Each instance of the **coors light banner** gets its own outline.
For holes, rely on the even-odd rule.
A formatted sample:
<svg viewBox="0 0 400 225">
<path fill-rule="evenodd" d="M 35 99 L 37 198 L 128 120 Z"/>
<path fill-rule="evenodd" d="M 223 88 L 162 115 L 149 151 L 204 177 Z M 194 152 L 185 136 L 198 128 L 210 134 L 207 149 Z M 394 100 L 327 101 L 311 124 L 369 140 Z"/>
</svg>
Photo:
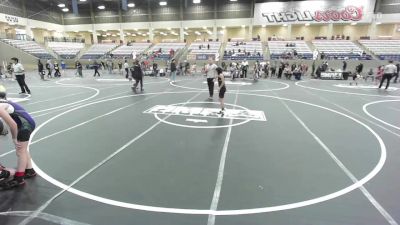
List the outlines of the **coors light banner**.
<svg viewBox="0 0 400 225">
<path fill-rule="evenodd" d="M 355 1 L 351 0 L 323 1 L 318 0 L 314 1 L 307 1 L 285 2 L 277 2 L 259 3 L 255 5 L 254 18 L 254 24 L 258 25 L 267 24 L 292 23 L 335 23 L 358 22 L 371 22 L 375 0 L 359 0 Z"/>
</svg>

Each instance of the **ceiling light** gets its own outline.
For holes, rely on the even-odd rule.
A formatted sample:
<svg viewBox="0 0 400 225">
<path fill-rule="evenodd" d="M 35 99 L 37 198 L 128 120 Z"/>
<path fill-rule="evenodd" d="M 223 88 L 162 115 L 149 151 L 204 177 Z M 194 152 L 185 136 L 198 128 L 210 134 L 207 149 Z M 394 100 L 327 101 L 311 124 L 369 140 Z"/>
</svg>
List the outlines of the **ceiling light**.
<svg viewBox="0 0 400 225">
<path fill-rule="evenodd" d="M 229 0 L 232 2 L 237 2 L 237 0 Z"/>
<path fill-rule="evenodd" d="M 68 12 L 70 10 L 67 8 L 63 8 L 62 11 L 64 12 Z"/>
<path fill-rule="evenodd" d="M 267 25 L 262 25 L 263 28 L 267 27 L 265 26 Z"/>
<path fill-rule="evenodd" d="M 107 35 L 102 35 L 102 37 L 107 37 Z"/>
<path fill-rule="evenodd" d="M 374 24 L 378 25 L 382 24 L 382 22 L 377 22 Z"/>
<path fill-rule="evenodd" d="M 125 33 L 128 35 L 131 35 L 131 33 L 129 32 Z"/>
<path fill-rule="evenodd" d="M 357 23 L 356 22 L 352 22 L 351 25 L 357 25 Z"/>
<path fill-rule="evenodd" d="M 61 3 L 62 4 L 58 4 L 58 7 L 63 8 L 65 7 L 65 4 Z"/>
<path fill-rule="evenodd" d="M 86 2 L 88 0 L 80 0 L 80 2 Z"/>
<path fill-rule="evenodd" d="M 242 29 L 243 28 L 247 27 L 245 25 L 241 25 Z"/>
<path fill-rule="evenodd" d="M 171 30 L 171 28 L 167 28 L 167 30 Z"/>
<path fill-rule="evenodd" d="M 98 9 L 102 9 L 101 10 L 105 9 L 105 6 L 104 5 L 100 5 L 99 7 L 98 5 Z"/>
<path fill-rule="evenodd" d="M 201 0 L 193 0 L 194 5 L 195 4 L 197 4 L 201 3 Z"/>
<path fill-rule="evenodd" d="M 283 24 L 284 25 L 281 25 L 285 27 L 289 25 L 287 24 Z"/>
<path fill-rule="evenodd" d="M 136 6 L 135 5 L 134 3 L 130 3 L 126 5 L 131 8 Z"/>
<path fill-rule="evenodd" d="M 310 23 L 306 23 L 305 26 L 310 26 Z"/>
<path fill-rule="evenodd" d="M 186 30 L 189 28 L 187 27 L 183 28 Z"/>
<path fill-rule="evenodd" d="M 112 34 L 111 36 L 116 37 L 116 34 Z"/>
<path fill-rule="evenodd" d="M 225 29 L 227 27 L 225 26 L 221 26 L 222 29 Z"/>
<path fill-rule="evenodd" d="M 131 36 L 136 36 L 136 34 L 131 34 Z"/>
<path fill-rule="evenodd" d="M 138 29 L 136 28 L 133 30 L 138 31 Z"/>
<path fill-rule="evenodd" d="M 208 28 L 205 26 L 203 26 L 203 29 L 206 30 Z"/>
<path fill-rule="evenodd" d="M 161 6 L 166 6 L 167 4 L 167 2 L 165 1 L 160 1 L 159 4 Z"/>
</svg>

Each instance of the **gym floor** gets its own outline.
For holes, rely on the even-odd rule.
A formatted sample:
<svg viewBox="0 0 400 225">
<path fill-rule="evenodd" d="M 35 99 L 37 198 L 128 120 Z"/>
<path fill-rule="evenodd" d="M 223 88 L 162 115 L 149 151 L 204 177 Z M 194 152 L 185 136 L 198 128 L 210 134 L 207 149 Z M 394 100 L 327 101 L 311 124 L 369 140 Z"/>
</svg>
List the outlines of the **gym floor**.
<svg viewBox="0 0 400 225">
<path fill-rule="evenodd" d="M 73 71 L 67 71 L 63 78 L 41 81 L 35 72 L 27 73 L 27 82 L 32 92 L 32 96 L 19 96 L 16 81 L 4 81 L 11 99 L 18 101 L 33 115 L 38 125 L 31 139 L 30 151 L 39 176 L 27 181 L 27 185 L 20 189 L 0 192 L 0 224 L 77 224 L 96 224 L 229 225 L 235 224 L 308 225 L 380 225 L 400 223 L 400 184 L 399 180 L 400 162 L 400 92 L 398 84 L 393 84 L 388 91 L 371 88 L 372 83 L 361 82 L 356 86 L 350 86 L 348 81 L 329 81 L 305 79 L 299 82 L 273 79 L 227 81 L 226 104 L 227 114 L 222 118 L 215 114 L 219 106 L 216 92 L 213 101 L 208 100 L 208 90 L 203 76 L 181 77 L 172 85 L 167 78 L 144 77 L 144 93 L 133 93 L 128 82 L 122 75 L 116 74 L 93 78 L 92 71 L 84 71 L 84 78 L 76 78 Z M 1 137 L 0 162 L 9 167 L 15 166 L 16 158 L 10 138 Z"/>
</svg>

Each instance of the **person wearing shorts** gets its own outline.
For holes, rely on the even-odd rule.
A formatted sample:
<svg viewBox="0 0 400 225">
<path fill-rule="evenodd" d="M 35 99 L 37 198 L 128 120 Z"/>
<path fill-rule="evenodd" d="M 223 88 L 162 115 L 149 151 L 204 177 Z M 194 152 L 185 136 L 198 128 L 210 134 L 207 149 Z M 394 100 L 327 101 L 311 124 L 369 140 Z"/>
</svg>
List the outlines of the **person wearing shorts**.
<svg viewBox="0 0 400 225">
<path fill-rule="evenodd" d="M 18 187 L 25 185 L 25 178 L 35 177 L 36 173 L 32 167 L 31 157 L 28 151 L 28 147 L 31 134 L 34 130 L 36 125 L 33 119 L 20 105 L 13 102 L 7 100 L 6 95 L 6 89 L 0 85 L 0 118 L 7 124 L 10 129 L 11 136 L 15 146 L 17 157 L 17 167 L 13 178 L 1 183 L 0 189 L 6 190 Z M 2 171 L 2 179 L 8 179 L 12 174 L 7 172 L 3 173 Z"/>
<path fill-rule="evenodd" d="M 223 69 L 219 67 L 216 69 L 217 73 L 218 86 L 219 92 L 219 100 L 221 109 L 219 113 L 217 114 L 221 114 L 221 117 L 223 117 L 225 112 L 224 103 L 224 96 L 227 89 L 226 89 L 224 76 L 223 73 Z"/>
</svg>

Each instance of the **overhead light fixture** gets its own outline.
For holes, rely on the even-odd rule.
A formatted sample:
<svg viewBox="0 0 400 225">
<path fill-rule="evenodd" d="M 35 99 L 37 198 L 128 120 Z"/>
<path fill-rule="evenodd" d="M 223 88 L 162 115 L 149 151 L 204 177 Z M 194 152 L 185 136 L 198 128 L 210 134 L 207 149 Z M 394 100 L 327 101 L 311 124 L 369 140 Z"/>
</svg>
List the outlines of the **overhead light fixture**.
<svg viewBox="0 0 400 225">
<path fill-rule="evenodd" d="M 389 3 L 387 4 L 382 4 L 385 5 L 400 5 L 400 3 Z"/>
<path fill-rule="evenodd" d="M 159 4 L 161 6 L 166 6 L 167 4 L 167 2 L 165 1 L 160 1 Z"/>
<path fill-rule="evenodd" d="M 81 2 L 86 2 L 88 0 L 78 0 Z"/>
<path fill-rule="evenodd" d="M 131 35 L 131 33 L 129 32 L 127 32 L 127 35 Z"/>
<path fill-rule="evenodd" d="M 201 27 L 205 30 L 208 28 L 205 26 Z"/>
<path fill-rule="evenodd" d="M 98 9 L 102 9 L 101 10 L 105 9 L 105 6 L 104 5 L 100 5 L 99 7 L 98 5 Z"/>
<path fill-rule="evenodd" d="M 138 29 L 136 28 L 133 30 L 138 31 Z"/>
<path fill-rule="evenodd" d="M 126 5 L 130 8 L 135 7 L 135 4 L 134 3 L 130 3 Z"/>
<path fill-rule="evenodd" d="M 142 34 L 143 37 L 147 36 L 145 35 L 147 34 Z"/>
<path fill-rule="evenodd" d="M 306 23 L 305 26 L 310 26 L 310 23 Z"/>
<path fill-rule="evenodd" d="M 104 29 L 101 31 L 106 32 L 108 31 Z"/>
<path fill-rule="evenodd" d="M 288 25 L 289 24 L 284 24 L 281 26 L 287 27 Z"/>
<path fill-rule="evenodd" d="M 57 5 L 59 6 L 57 7 L 64 8 L 65 6 L 65 4 L 61 3 Z"/>
<path fill-rule="evenodd" d="M 221 26 L 222 29 L 225 29 L 227 27 L 225 26 Z"/>
<path fill-rule="evenodd" d="M 183 28 L 186 30 L 189 28 L 187 27 Z"/>
<path fill-rule="evenodd" d="M 237 0 L 229 0 L 232 2 L 237 2 Z"/>
<path fill-rule="evenodd" d="M 116 34 L 112 34 L 111 36 L 116 37 Z"/>
<path fill-rule="evenodd" d="M 92 30 L 88 30 L 88 32 L 92 32 Z"/>
<path fill-rule="evenodd" d="M 168 26 L 167 30 L 171 30 L 170 26 L 169 28 Z"/>
<path fill-rule="evenodd" d="M 243 28 L 247 27 L 245 25 L 241 25 L 242 29 Z"/>
<path fill-rule="evenodd" d="M 377 22 L 374 24 L 378 25 L 382 24 L 382 22 Z"/>
<path fill-rule="evenodd" d="M 107 37 L 107 35 L 102 35 L 102 37 Z"/>
<path fill-rule="evenodd" d="M 67 8 L 63 8 L 62 11 L 64 12 L 68 12 L 70 10 Z"/>
<path fill-rule="evenodd" d="M 135 37 L 136 35 L 137 34 L 132 34 L 130 35 Z"/>
<path fill-rule="evenodd" d="M 267 26 L 265 24 L 261 26 L 264 28 Z"/>
<path fill-rule="evenodd" d="M 352 22 L 351 25 L 357 25 L 357 23 L 356 22 Z"/>
<path fill-rule="evenodd" d="M 197 4 L 201 3 L 201 0 L 193 0 L 194 5 L 195 4 Z"/>
<path fill-rule="evenodd" d="M 212 32 L 208 30 L 207 33 L 210 35 L 212 35 Z"/>
</svg>

